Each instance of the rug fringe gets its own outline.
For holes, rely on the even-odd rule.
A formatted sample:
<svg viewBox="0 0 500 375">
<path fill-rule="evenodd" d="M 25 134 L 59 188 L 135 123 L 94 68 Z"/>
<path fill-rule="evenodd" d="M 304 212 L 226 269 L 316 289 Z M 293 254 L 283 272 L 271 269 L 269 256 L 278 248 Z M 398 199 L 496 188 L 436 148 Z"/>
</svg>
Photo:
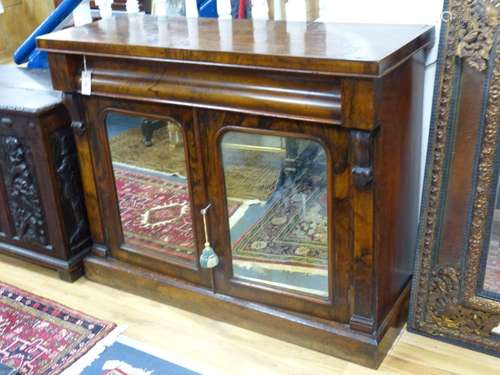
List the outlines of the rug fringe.
<svg viewBox="0 0 500 375">
<path fill-rule="evenodd" d="M 127 327 L 126 325 L 122 325 L 115 328 L 106 336 L 101 340 L 85 354 L 76 361 L 70 366 L 61 373 L 61 375 L 78 375 L 82 373 L 84 369 L 90 366 L 95 360 L 99 358 L 106 348 L 112 345 L 118 338 L 122 334 L 126 331 Z"/>
</svg>

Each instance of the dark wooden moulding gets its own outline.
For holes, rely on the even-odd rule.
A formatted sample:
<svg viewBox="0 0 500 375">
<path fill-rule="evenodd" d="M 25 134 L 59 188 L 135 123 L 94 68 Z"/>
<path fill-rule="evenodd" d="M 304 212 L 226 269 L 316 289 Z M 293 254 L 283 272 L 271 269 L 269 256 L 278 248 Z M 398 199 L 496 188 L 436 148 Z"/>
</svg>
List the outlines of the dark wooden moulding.
<svg viewBox="0 0 500 375">
<path fill-rule="evenodd" d="M 85 259 L 85 274 L 90 279 L 127 290 L 368 366 L 377 367 L 394 340 L 405 318 L 412 264 L 418 205 L 422 92 L 425 50 L 433 41 L 433 28 L 424 26 L 364 25 L 235 21 L 135 16 L 101 21 L 84 27 L 65 30 L 38 39 L 39 48 L 48 51 L 54 88 L 66 93 L 67 106 L 71 109 L 82 171 L 85 198 L 94 244 L 92 255 Z M 224 194 L 224 181 L 217 140 L 227 129 L 313 138 L 322 144 L 328 156 L 329 274 L 329 298 L 321 299 L 250 285 L 232 277 L 228 224 Z M 140 249 L 131 249 L 124 246 L 108 143 L 103 121 L 109 109 L 126 113 L 174 119 L 182 125 L 185 139 L 194 232 L 198 249 L 204 248 L 200 210 L 210 201 L 213 206 L 208 215 L 210 238 L 223 262 L 214 270 L 203 270 L 199 266 L 162 262 Z M 83 62 L 92 73 L 92 95 L 83 97 L 80 91 Z"/>
<path fill-rule="evenodd" d="M 61 93 L 51 90 L 49 71 L 40 70 L 30 71 L 13 67 L 1 67 L 0 72 L 0 253 L 18 257 L 57 270 L 61 278 L 71 282 L 83 274 L 82 258 L 90 251 L 91 242 L 84 205 L 76 150 L 72 132 L 70 116 L 62 102 Z"/>
</svg>

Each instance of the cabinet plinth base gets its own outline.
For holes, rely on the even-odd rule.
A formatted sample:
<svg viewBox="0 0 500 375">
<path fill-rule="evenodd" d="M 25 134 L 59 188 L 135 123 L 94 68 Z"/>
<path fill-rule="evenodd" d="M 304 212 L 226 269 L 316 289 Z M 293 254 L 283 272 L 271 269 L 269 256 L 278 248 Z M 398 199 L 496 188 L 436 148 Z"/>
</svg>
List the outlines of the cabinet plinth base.
<svg viewBox="0 0 500 375">
<path fill-rule="evenodd" d="M 382 361 L 398 335 L 406 319 L 409 285 L 403 291 L 378 332 L 371 334 L 353 331 L 348 325 L 316 318 L 256 303 L 250 303 L 244 300 L 213 292 L 205 288 L 143 269 L 114 259 L 90 256 L 84 259 L 85 276 L 91 280 L 130 292 L 165 303 L 267 335 L 311 349 L 331 355 L 372 368 L 377 368 Z"/>
<path fill-rule="evenodd" d="M 73 257 L 66 260 L 56 258 L 42 254 L 14 245 L 6 243 L 0 243 L 0 254 L 2 254 L 13 257 L 47 268 L 55 270 L 58 272 L 60 279 L 69 282 L 73 282 L 83 275 L 83 267 L 82 260 L 87 253 L 89 252 L 90 248 L 83 249 Z"/>
</svg>

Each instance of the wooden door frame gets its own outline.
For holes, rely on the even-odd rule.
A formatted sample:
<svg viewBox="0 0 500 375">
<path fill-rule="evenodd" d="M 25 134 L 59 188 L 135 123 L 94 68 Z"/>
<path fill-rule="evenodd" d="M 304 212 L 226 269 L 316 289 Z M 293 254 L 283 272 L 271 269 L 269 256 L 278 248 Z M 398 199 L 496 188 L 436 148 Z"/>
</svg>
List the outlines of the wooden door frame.
<svg viewBox="0 0 500 375">
<path fill-rule="evenodd" d="M 200 206 L 205 200 L 206 195 L 203 183 L 192 183 L 204 177 L 199 174 L 203 168 L 202 161 L 196 154 L 197 135 L 194 129 L 192 110 L 178 106 L 91 97 L 82 100 L 87 116 L 87 120 L 90 125 L 86 130 L 93 159 L 93 166 L 97 197 L 99 204 L 101 221 L 107 224 L 103 226 L 105 255 L 110 255 L 119 260 L 160 273 L 180 278 L 190 282 L 212 288 L 212 282 L 210 272 L 199 267 L 199 257 L 203 244 L 203 232 L 200 212 Z M 109 145 L 105 123 L 105 116 L 111 112 L 158 119 L 172 119 L 181 125 L 183 131 L 186 160 L 186 166 L 193 224 L 194 241 L 196 249 L 195 262 L 191 264 L 162 256 L 156 256 L 153 252 L 133 247 L 124 243 L 116 189 Z"/>
<path fill-rule="evenodd" d="M 352 315 L 348 295 L 343 293 L 337 294 L 338 288 L 349 289 L 349 285 L 339 285 L 340 274 L 348 273 L 353 265 L 349 261 L 341 263 L 338 259 L 352 259 L 352 241 L 344 239 L 335 225 L 335 219 L 337 206 L 334 192 L 339 188 L 335 177 L 349 170 L 347 158 L 349 132 L 331 126 L 284 119 L 276 119 L 259 116 L 211 110 L 198 110 L 199 124 L 210 121 L 210 126 L 200 126 L 206 141 L 204 149 L 204 164 L 208 166 L 206 179 L 210 190 L 209 195 L 213 204 L 211 220 L 217 223 L 210 225 L 210 231 L 215 239 L 215 247 L 222 260 L 222 265 L 214 269 L 215 287 L 216 291 L 247 300 L 272 305 L 289 310 L 347 323 Z M 327 157 L 327 177 L 329 225 L 328 232 L 329 263 L 328 272 L 329 297 L 324 298 L 283 288 L 272 288 L 233 278 L 229 225 L 224 178 L 219 143 L 222 135 L 228 131 L 239 131 L 244 133 L 270 135 L 313 140 L 319 143 L 323 148 Z M 351 246 L 344 246 L 338 251 L 342 243 L 349 243 Z M 343 214 L 350 219 L 352 212 Z"/>
</svg>

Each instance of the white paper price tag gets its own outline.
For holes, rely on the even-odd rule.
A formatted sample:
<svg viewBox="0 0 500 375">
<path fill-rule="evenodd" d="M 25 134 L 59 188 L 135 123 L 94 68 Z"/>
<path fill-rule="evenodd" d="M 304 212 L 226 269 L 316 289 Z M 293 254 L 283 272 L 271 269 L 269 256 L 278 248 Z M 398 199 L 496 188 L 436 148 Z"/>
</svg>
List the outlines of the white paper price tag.
<svg viewBox="0 0 500 375">
<path fill-rule="evenodd" d="M 81 91 L 82 95 L 90 96 L 92 88 L 91 87 L 91 78 L 92 72 L 88 70 L 84 70 L 82 71 L 81 84 Z"/>
</svg>

